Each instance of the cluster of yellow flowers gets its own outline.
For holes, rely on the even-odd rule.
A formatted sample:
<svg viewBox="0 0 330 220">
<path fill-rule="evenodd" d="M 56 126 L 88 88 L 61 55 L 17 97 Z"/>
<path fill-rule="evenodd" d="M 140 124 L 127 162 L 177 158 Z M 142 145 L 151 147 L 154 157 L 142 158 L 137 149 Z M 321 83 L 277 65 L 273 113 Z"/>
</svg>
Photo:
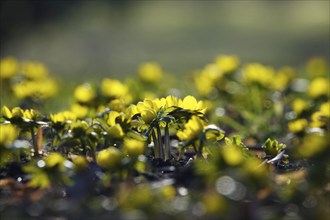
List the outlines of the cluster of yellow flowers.
<svg viewBox="0 0 330 220">
<path fill-rule="evenodd" d="M 8 57 L 0 60 L 0 78 L 3 84 L 9 84 L 4 86 L 10 86 L 13 92 L 18 99 L 24 99 L 28 98 L 37 99 L 47 99 L 56 95 L 58 90 L 58 86 L 55 80 L 50 77 L 47 67 L 43 63 L 32 61 L 26 61 L 20 62 L 15 59 L 16 58 Z"/>
</svg>

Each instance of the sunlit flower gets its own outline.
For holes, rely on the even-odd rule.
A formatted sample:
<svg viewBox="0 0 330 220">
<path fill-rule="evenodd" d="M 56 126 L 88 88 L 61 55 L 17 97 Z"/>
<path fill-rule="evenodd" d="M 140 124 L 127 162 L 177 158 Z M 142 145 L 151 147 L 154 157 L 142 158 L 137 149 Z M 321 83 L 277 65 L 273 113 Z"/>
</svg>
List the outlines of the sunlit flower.
<svg viewBox="0 0 330 220">
<path fill-rule="evenodd" d="M 222 150 L 222 154 L 224 161 L 225 159 L 226 164 L 231 165 L 229 166 L 234 166 L 238 165 L 242 163 L 244 159 L 243 153 L 242 153 L 241 149 L 236 146 L 232 145 L 227 145 L 229 146 L 225 146 Z"/>
<path fill-rule="evenodd" d="M 48 78 L 46 79 L 34 81 L 23 81 L 19 83 L 14 84 L 12 88 L 14 93 L 17 98 L 21 99 L 28 98 L 32 98 L 47 99 L 54 96 L 56 94 L 58 90 L 58 86 L 56 82 L 52 79 Z"/>
<path fill-rule="evenodd" d="M 274 77 L 272 83 L 272 87 L 277 90 L 280 91 L 282 91 L 286 89 L 291 81 L 292 81 L 295 75 L 295 71 L 292 67 L 288 67 L 288 66 L 280 69 Z"/>
<path fill-rule="evenodd" d="M 16 127 L 10 124 L 0 124 L 0 147 L 3 146 L 7 146 L 14 141 L 18 137 L 19 131 Z"/>
<path fill-rule="evenodd" d="M 194 75 L 194 82 L 197 89 L 201 95 L 207 95 L 211 93 L 215 89 L 215 85 L 223 78 L 224 74 L 224 72 L 218 65 L 214 64 L 208 64 L 203 68 L 201 72 Z"/>
<path fill-rule="evenodd" d="M 5 58 L 0 60 L 0 78 L 3 79 L 8 79 L 12 77 L 17 73 L 18 69 L 18 64 L 16 59 L 12 57 L 7 57 Z"/>
<path fill-rule="evenodd" d="M 322 152 L 329 147 L 329 143 L 326 136 L 322 136 L 315 134 L 311 134 L 304 137 L 302 145 L 297 149 L 299 155 L 306 158 L 312 157 Z"/>
<path fill-rule="evenodd" d="M 318 77 L 311 81 L 311 82 L 308 89 L 308 95 L 313 98 L 317 98 L 321 96 L 329 96 L 330 90 L 330 83 L 327 78 Z"/>
<path fill-rule="evenodd" d="M 22 119 L 27 122 L 32 120 L 36 120 L 38 113 L 33 109 L 28 109 L 24 110 L 19 107 L 14 107 L 11 111 L 7 106 L 3 106 L 1 110 L 1 113 L 4 118 L 10 121 L 15 121 L 18 119 Z"/>
<path fill-rule="evenodd" d="M 125 138 L 124 141 L 124 151 L 128 156 L 133 157 L 138 157 L 140 155 L 144 154 L 146 150 L 146 143 L 142 141 L 137 140 L 129 138 Z"/>
<path fill-rule="evenodd" d="M 76 114 L 70 111 L 62 111 L 64 112 L 60 112 L 55 114 L 50 114 L 50 118 L 51 120 L 54 124 L 59 123 L 63 124 L 69 122 L 75 121 L 77 117 Z"/>
<path fill-rule="evenodd" d="M 129 88 L 118 80 L 114 80 L 106 78 L 107 79 L 103 79 L 101 87 L 102 93 L 103 96 L 111 98 L 121 98 L 127 95 L 129 90 L 127 89 Z"/>
<path fill-rule="evenodd" d="M 313 78 L 318 77 L 324 76 L 328 73 L 329 67 L 327 62 L 324 58 L 320 57 L 315 57 L 308 60 L 308 61 L 306 65 L 306 71 L 309 77 Z"/>
<path fill-rule="evenodd" d="M 92 101 L 96 98 L 96 93 L 92 87 L 89 83 L 85 83 L 76 87 L 74 91 L 74 98 L 79 102 L 84 103 L 88 103 Z"/>
<path fill-rule="evenodd" d="M 220 55 L 222 56 L 217 57 L 215 61 L 216 65 L 225 73 L 230 73 L 234 71 L 238 68 L 239 64 L 239 60 L 238 57 L 234 56 L 224 55 Z"/>
<path fill-rule="evenodd" d="M 204 126 L 207 124 L 201 118 L 196 116 L 192 116 L 192 118 L 185 124 L 183 129 L 178 131 L 176 134 L 179 139 L 183 141 L 187 141 L 195 139 L 203 132 Z"/>
<path fill-rule="evenodd" d="M 313 113 L 311 119 L 312 117 L 312 120 L 310 126 L 310 127 L 315 128 L 323 128 L 328 126 L 329 125 L 330 115 L 330 102 L 326 102 L 322 104 L 321 103 L 320 110 L 318 111 Z"/>
<path fill-rule="evenodd" d="M 273 68 L 257 63 L 253 63 L 246 65 L 243 69 L 243 71 L 242 76 L 244 81 L 249 84 L 254 83 L 256 83 L 265 87 L 269 87 L 272 83 L 272 81 L 274 77 L 274 72 Z"/>
<path fill-rule="evenodd" d="M 42 79 L 46 78 L 48 74 L 48 70 L 46 66 L 43 64 L 39 62 L 35 62 L 27 61 L 28 62 L 23 62 L 21 65 L 21 70 L 23 75 L 30 79 L 36 79 L 34 80 Z"/>
<path fill-rule="evenodd" d="M 122 99 L 113 99 L 115 100 L 111 100 L 108 105 L 108 107 L 112 110 L 120 112 L 123 112 L 124 111 L 126 106 L 124 100 Z"/>
<path fill-rule="evenodd" d="M 288 123 L 288 130 L 292 133 L 299 133 L 303 131 L 307 128 L 308 124 L 308 121 L 305 119 L 298 119 L 293 121 L 292 121 Z"/>
<path fill-rule="evenodd" d="M 97 154 L 96 159 L 97 164 L 104 168 L 110 169 L 114 169 L 119 166 L 121 159 L 121 151 L 114 147 L 109 147 L 109 148 L 102 150 Z"/>
<path fill-rule="evenodd" d="M 65 168 L 64 165 L 64 161 L 66 161 L 66 158 L 59 153 L 55 152 L 50 154 L 49 154 L 45 160 L 46 166 L 51 168 L 52 167 L 58 166 L 60 170 L 63 170 Z"/>
<path fill-rule="evenodd" d="M 110 126 L 108 130 L 108 132 L 112 137 L 117 138 L 122 138 L 124 136 L 124 132 L 120 124 L 116 121 L 118 117 L 122 118 L 119 120 L 123 121 L 124 115 L 120 113 L 115 111 L 111 111 L 108 116 L 107 124 Z"/>
<path fill-rule="evenodd" d="M 310 107 L 309 103 L 302 99 L 298 98 L 293 101 L 291 106 L 293 111 L 298 115 L 299 115 L 303 112 L 309 109 Z"/>
<path fill-rule="evenodd" d="M 143 81 L 151 83 L 155 83 L 159 82 L 162 78 L 163 74 L 163 72 L 159 64 L 155 63 L 145 63 L 139 67 L 139 71 L 138 72 L 139 76 Z"/>
<path fill-rule="evenodd" d="M 85 106 L 75 103 L 72 105 L 71 106 L 71 112 L 78 118 L 83 118 L 87 116 L 89 112 L 89 108 Z"/>
<path fill-rule="evenodd" d="M 82 156 L 78 155 L 73 157 L 72 156 L 72 161 L 74 165 L 74 169 L 77 171 L 85 169 L 88 165 L 88 162 L 86 158 Z"/>
<path fill-rule="evenodd" d="M 182 100 L 182 104 L 179 104 L 179 107 L 182 107 L 183 109 L 192 110 L 201 111 L 199 112 L 205 113 L 206 109 L 206 106 L 204 102 L 202 101 L 197 101 L 195 97 L 193 96 L 187 96 Z"/>
</svg>

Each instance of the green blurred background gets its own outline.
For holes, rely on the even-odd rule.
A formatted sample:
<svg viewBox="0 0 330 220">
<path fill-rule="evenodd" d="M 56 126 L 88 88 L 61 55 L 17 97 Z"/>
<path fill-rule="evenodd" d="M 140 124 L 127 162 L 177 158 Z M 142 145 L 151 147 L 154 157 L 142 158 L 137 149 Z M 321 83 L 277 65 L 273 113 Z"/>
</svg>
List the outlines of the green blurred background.
<svg viewBox="0 0 330 220">
<path fill-rule="evenodd" d="M 107 77 L 122 78 L 131 74 L 135 74 L 140 63 L 147 61 L 158 61 L 166 71 L 174 74 L 183 75 L 212 61 L 218 54 L 233 54 L 239 56 L 243 62 L 257 61 L 262 63 L 276 66 L 285 65 L 299 65 L 305 62 L 309 57 L 317 55 L 329 58 L 329 1 L 48 1 L 23 1 L 7 0 L 1 2 L 1 43 L 0 54 L 2 58 L 6 56 L 14 56 L 21 59 L 39 60 L 48 65 L 52 73 L 79 82 L 86 79 Z"/>
</svg>

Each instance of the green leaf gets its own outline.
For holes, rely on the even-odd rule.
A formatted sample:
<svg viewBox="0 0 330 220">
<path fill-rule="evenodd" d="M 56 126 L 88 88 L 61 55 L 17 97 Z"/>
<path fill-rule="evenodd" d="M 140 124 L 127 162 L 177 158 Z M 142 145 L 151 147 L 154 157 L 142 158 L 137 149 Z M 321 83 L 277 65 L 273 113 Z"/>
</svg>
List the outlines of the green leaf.
<svg viewBox="0 0 330 220">
<path fill-rule="evenodd" d="M 137 132 L 138 131 L 131 130 L 127 132 L 127 136 L 140 141 L 147 141 L 148 138 L 149 137 L 142 134 Z"/>
</svg>

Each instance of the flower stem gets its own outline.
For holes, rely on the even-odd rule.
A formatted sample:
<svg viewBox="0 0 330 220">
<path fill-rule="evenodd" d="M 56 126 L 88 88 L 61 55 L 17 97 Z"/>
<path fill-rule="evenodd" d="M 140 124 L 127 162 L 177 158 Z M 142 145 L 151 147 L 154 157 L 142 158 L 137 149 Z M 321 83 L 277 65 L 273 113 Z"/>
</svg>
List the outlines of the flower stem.
<svg viewBox="0 0 330 220">
<path fill-rule="evenodd" d="M 34 156 L 37 157 L 39 156 L 38 148 L 36 140 L 34 134 L 34 127 L 32 126 L 31 125 L 30 129 L 32 141 L 34 152 Z"/>
<path fill-rule="evenodd" d="M 165 160 L 171 159 L 170 158 L 171 154 L 170 150 L 169 135 L 169 130 L 168 123 L 166 123 L 165 130 L 165 135 L 164 133 L 165 137 Z"/>
<path fill-rule="evenodd" d="M 158 139 L 159 150 L 160 158 L 164 160 L 164 151 L 162 141 L 161 131 L 159 125 L 156 126 Z"/>
<path fill-rule="evenodd" d="M 259 114 L 262 113 L 262 102 L 261 98 L 260 89 L 257 85 L 253 85 L 251 88 L 252 106 L 253 104 L 254 109 L 258 115 Z"/>
<path fill-rule="evenodd" d="M 160 150 L 157 138 L 155 132 L 154 128 L 152 132 L 153 133 L 151 133 L 154 144 L 154 147 L 155 157 L 158 158 L 160 157 Z"/>
</svg>

